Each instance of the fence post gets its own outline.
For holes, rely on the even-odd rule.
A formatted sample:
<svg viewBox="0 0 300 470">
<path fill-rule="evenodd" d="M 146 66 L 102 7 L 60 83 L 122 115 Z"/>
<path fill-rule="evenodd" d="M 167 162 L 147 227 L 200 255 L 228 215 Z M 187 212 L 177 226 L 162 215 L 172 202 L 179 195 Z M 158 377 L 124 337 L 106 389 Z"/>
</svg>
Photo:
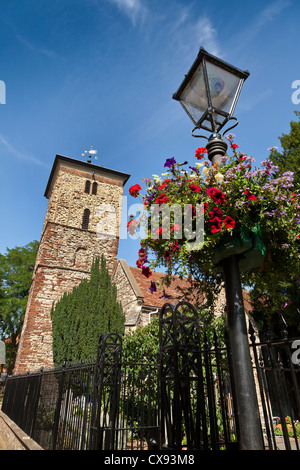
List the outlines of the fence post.
<svg viewBox="0 0 300 470">
<path fill-rule="evenodd" d="M 66 363 L 65 361 L 62 365 L 62 371 L 60 379 L 59 390 L 56 406 L 54 418 L 54 428 L 52 436 L 52 450 L 56 450 L 57 441 L 58 429 L 60 418 L 60 413 L 62 401 L 63 390 L 65 374 Z"/>
<path fill-rule="evenodd" d="M 90 450 L 104 450 L 113 449 L 114 445 L 114 438 L 115 422 L 117 415 L 119 404 L 119 394 L 120 390 L 119 383 L 119 374 L 121 365 L 122 343 L 122 336 L 112 333 L 107 335 L 102 334 L 99 339 L 98 346 L 98 351 L 95 372 L 93 401 L 92 408 Z M 101 421 L 101 413 L 102 415 L 102 424 Z M 106 422 L 108 417 L 108 423 Z"/>
<path fill-rule="evenodd" d="M 38 378 L 35 396 L 35 404 L 33 414 L 32 426 L 31 433 L 31 437 L 34 439 L 35 426 L 36 422 L 38 407 L 39 402 L 39 398 L 41 386 L 43 371 L 43 366 L 42 368 L 41 366 L 40 371 Z"/>
</svg>

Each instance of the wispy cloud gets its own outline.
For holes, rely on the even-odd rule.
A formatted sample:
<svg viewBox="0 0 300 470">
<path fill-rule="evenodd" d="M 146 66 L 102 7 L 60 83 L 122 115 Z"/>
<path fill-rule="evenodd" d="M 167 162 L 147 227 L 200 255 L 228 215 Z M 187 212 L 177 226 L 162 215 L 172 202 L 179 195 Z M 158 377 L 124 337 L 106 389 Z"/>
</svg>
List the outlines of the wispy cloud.
<svg viewBox="0 0 300 470">
<path fill-rule="evenodd" d="M 257 21 L 257 28 L 261 28 L 262 27 L 267 23 L 274 20 L 285 8 L 290 6 L 295 2 L 292 0 L 276 0 L 271 3 L 259 13 Z"/>
<path fill-rule="evenodd" d="M 143 23 L 147 15 L 148 11 L 147 7 L 143 4 L 141 0 L 108 0 L 110 3 L 116 5 L 119 9 L 122 12 L 127 16 L 129 17 L 135 27 L 136 23 L 137 25 L 137 20 Z"/>
<path fill-rule="evenodd" d="M 33 51 L 46 56 L 52 59 L 57 58 L 57 54 L 53 51 L 46 48 L 42 46 L 38 46 L 29 41 L 28 39 L 17 33 L 16 32 L 16 36 L 19 41 L 28 48 L 32 50 Z"/>
<path fill-rule="evenodd" d="M 261 10 L 256 16 L 253 22 L 249 26 L 244 28 L 242 32 L 235 37 L 235 53 L 238 50 L 244 49 L 246 44 L 247 44 L 252 40 L 260 33 L 262 29 L 267 27 L 269 23 L 273 21 L 282 13 L 284 9 L 294 4 L 294 0 L 274 0 L 266 7 Z"/>
<path fill-rule="evenodd" d="M 195 26 L 195 36 L 198 40 L 199 45 L 203 46 L 208 52 L 212 54 L 220 57 L 222 55 L 219 44 L 217 38 L 217 32 L 209 18 L 205 17 L 201 17 L 198 21 Z"/>
<path fill-rule="evenodd" d="M 8 151 L 11 156 L 20 160 L 22 160 L 32 164 L 44 167 L 49 168 L 49 165 L 46 164 L 31 154 L 24 153 L 17 150 L 14 146 L 10 144 L 6 138 L 1 134 L 0 135 L 0 144 L 2 144 L 6 151 Z"/>
</svg>

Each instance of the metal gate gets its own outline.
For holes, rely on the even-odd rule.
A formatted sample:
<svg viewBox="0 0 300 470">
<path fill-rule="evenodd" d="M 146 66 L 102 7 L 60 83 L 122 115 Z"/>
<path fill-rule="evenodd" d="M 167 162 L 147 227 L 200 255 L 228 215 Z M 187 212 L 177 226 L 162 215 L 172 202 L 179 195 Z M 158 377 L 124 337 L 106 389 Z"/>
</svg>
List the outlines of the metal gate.
<svg viewBox="0 0 300 470">
<path fill-rule="evenodd" d="M 234 407 L 231 390 L 229 359 L 227 353 L 227 348 L 221 347 L 218 338 L 214 333 L 212 344 L 206 334 L 202 335 L 199 326 L 199 316 L 195 308 L 187 302 L 181 302 L 175 307 L 171 304 L 165 304 L 160 313 L 160 372 L 161 394 L 161 434 L 162 444 L 170 449 L 226 449 L 233 448 L 237 442 L 237 433 L 234 417 Z"/>
</svg>

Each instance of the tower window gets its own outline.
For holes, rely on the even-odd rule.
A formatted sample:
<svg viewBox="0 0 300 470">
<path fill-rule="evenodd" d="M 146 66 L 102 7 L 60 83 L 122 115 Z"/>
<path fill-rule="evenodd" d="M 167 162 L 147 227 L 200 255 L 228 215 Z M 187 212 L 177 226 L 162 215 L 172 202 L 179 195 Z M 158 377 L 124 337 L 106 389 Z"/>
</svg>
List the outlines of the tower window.
<svg viewBox="0 0 300 470">
<path fill-rule="evenodd" d="M 90 189 L 91 183 L 89 180 L 86 180 L 85 189 L 85 193 L 89 193 L 88 194 L 90 193 Z"/>
<path fill-rule="evenodd" d="M 92 186 L 92 194 L 95 195 L 97 194 L 97 189 L 98 185 L 97 182 L 94 182 Z"/>
<path fill-rule="evenodd" d="M 90 210 L 88 209 L 84 209 L 83 217 L 82 222 L 82 229 L 88 229 L 89 223 L 90 214 Z"/>
</svg>

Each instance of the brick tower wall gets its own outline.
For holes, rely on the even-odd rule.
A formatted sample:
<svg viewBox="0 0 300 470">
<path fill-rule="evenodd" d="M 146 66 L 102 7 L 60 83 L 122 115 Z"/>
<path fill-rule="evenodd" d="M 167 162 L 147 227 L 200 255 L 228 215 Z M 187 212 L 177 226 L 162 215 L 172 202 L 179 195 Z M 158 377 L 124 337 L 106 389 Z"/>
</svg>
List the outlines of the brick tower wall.
<svg viewBox="0 0 300 470">
<path fill-rule="evenodd" d="M 89 278 L 93 257 L 104 255 L 111 275 L 116 267 L 118 247 L 118 237 L 108 237 L 103 221 L 107 216 L 107 212 L 99 211 L 99 207 L 103 207 L 108 204 L 115 209 L 117 235 L 119 230 L 123 186 L 129 176 L 108 170 L 64 157 L 57 156 L 54 164 L 45 195 L 49 200 L 35 265 L 31 287 L 21 335 L 18 350 L 14 373 L 23 373 L 28 370 L 32 371 L 44 367 L 53 367 L 52 342 L 52 327 L 50 315 L 52 304 L 60 298 L 65 292 L 69 292 L 84 278 Z M 82 228 L 83 216 L 85 208 L 90 210 L 89 224 L 87 228 Z M 90 193 L 84 192 L 87 179 L 91 184 Z M 92 194 L 92 184 L 97 182 L 97 194 Z"/>
</svg>

